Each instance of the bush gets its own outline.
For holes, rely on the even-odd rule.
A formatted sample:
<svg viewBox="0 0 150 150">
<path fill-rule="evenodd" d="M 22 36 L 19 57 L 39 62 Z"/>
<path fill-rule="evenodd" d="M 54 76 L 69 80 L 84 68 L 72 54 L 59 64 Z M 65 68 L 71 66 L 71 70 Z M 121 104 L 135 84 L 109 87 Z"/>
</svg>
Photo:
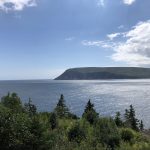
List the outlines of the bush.
<svg viewBox="0 0 150 150">
<path fill-rule="evenodd" d="M 79 143 L 84 139 L 86 138 L 86 133 L 85 135 L 84 129 L 81 128 L 79 123 L 77 122 L 73 124 L 68 130 L 68 137 L 69 141 L 74 141 L 78 143 Z"/>
<path fill-rule="evenodd" d="M 52 113 L 50 116 L 49 120 L 51 127 L 52 130 L 56 128 L 58 125 L 57 118 L 55 113 Z"/>
<path fill-rule="evenodd" d="M 136 143 L 132 145 L 129 143 L 125 143 L 125 142 L 121 144 L 119 148 L 116 149 L 119 150 L 150 150 L 150 144 L 149 143 L 145 143 L 141 142 L 140 143 Z"/>
<path fill-rule="evenodd" d="M 16 93 L 11 93 L 13 94 L 8 93 L 6 96 L 2 97 L 1 102 L 2 105 L 10 109 L 11 109 L 12 112 L 18 112 L 18 113 L 23 111 L 23 109 L 22 105 L 21 100 Z"/>
<path fill-rule="evenodd" d="M 127 142 L 131 142 L 134 138 L 135 132 L 131 129 L 127 128 L 123 128 L 122 130 L 121 128 L 121 137 L 123 141 Z"/>
<path fill-rule="evenodd" d="M 11 149 L 19 150 L 20 149 L 25 149 L 26 145 L 26 143 L 29 139 L 30 135 L 31 136 L 29 128 L 30 122 L 30 121 L 27 115 L 22 113 L 18 114 L 13 114 L 9 109 L 0 107 L 0 112 L 0 148 L 4 150 Z"/>
<path fill-rule="evenodd" d="M 113 149 L 117 146 L 119 146 L 120 142 L 120 138 L 121 140 L 119 132 L 115 123 L 112 119 L 106 118 L 102 118 L 101 120 L 100 118 L 96 125 L 95 132 L 95 136 L 96 136 L 98 141 L 102 143 L 104 145 L 108 145 L 106 146 L 111 148 L 109 149 Z"/>
</svg>

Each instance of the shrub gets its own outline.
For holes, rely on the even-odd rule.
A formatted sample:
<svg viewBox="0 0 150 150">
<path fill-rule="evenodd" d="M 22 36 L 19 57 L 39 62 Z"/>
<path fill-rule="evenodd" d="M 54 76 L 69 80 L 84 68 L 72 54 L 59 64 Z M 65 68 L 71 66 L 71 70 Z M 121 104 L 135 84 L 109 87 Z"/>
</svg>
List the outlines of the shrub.
<svg viewBox="0 0 150 150">
<path fill-rule="evenodd" d="M 127 142 L 131 142 L 134 138 L 135 133 L 134 132 L 132 129 L 127 128 L 123 128 L 122 130 L 121 128 L 121 137 L 123 141 Z"/>
<path fill-rule="evenodd" d="M 52 130 L 56 128 L 58 125 L 57 118 L 55 113 L 52 113 L 50 116 L 49 120 L 51 127 Z"/>
<path fill-rule="evenodd" d="M 11 93 L 13 94 L 8 93 L 7 95 L 1 98 L 1 104 L 6 107 L 10 109 L 14 112 L 22 112 L 23 110 L 23 109 L 22 105 L 21 100 L 16 93 Z"/>
<path fill-rule="evenodd" d="M 98 141 L 102 143 L 104 145 L 108 145 L 106 146 L 111 148 L 109 149 L 113 149 L 117 146 L 119 146 L 120 142 L 120 135 L 116 125 L 114 121 L 110 118 L 102 118 L 101 120 L 100 118 L 96 125 L 95 132 L 95 136 L 96 136 Z"/>
<path fill-rule="evenodd" d="M 73 124 L 68 130 L 68 137 L 69 141 L 74 141 L 78 143 L 79 143 L 84 139 L 86 138 L 86 133 L 85 135 L 84 129 L 81 128 L 79 123 L 77 122 Z"/>
</svg>

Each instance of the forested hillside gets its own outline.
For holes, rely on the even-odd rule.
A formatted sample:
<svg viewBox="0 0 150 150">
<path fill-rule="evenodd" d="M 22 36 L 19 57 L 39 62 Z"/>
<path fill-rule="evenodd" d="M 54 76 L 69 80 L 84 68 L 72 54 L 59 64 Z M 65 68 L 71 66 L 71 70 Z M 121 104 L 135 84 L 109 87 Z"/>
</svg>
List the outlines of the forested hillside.
<svg viewBox="0 0 150 150">
<path fill-rule="evenodd" d="M 110 79 L 146 79 L 150 78 L 150 68 L 146 68 L 132 67 L 88 67 L 84 68 L 74 68 L 66 70 L 65 72 L 55 79 L 58 80 L 87 80 Z"/>
</svg>

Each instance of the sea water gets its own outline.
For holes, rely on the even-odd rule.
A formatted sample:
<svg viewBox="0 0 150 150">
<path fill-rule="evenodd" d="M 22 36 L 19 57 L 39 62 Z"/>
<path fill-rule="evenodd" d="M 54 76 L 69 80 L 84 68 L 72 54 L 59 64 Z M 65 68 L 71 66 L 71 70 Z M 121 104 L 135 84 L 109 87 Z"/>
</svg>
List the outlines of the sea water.
<svg viewBox="0 0 150 150">
<path fill-rule="evenodd" d="M 0 81 L 0 97 L 4 96 L 9 92 L 16 92 L 22 99 L 23 103 L 28 102 L 28 99 L 31 98 L 33 103 L 37 106 L 38 111 L 53 111 L 56 105 L 61 94 L 63 94 L 67 105 L 71 111 L 79 116 L 81 116 L 84 110 L 86 104 L 89 99 L 94 103 L 95 108 L 101 116 L 114 116 L 117 111 L 120 111 L 124 115 L 124 110 L 132 104 L 135 108 L 138 119 L 142 119 L 147 129 L 150 127 L 150 80 L 141 80 L 85 80 L 64 81 L 46 80 L 32 80 L 10 81 Z"/>
</svg>

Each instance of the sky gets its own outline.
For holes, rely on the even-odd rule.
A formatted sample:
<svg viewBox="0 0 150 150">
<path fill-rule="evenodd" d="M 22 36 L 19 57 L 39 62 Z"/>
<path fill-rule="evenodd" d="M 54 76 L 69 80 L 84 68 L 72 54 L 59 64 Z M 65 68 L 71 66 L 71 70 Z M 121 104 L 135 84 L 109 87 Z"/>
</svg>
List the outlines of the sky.
<svg viewBox="0 0 150 150">
<path fill-rule="evenodd" d="M 56 77 L 68 68 L 81 67 L 85 67 L 130 66 L 150 67 L 150 0 L 0 0 L 0 80 L 32 79 L 50 79 Z"/>
</svg>

